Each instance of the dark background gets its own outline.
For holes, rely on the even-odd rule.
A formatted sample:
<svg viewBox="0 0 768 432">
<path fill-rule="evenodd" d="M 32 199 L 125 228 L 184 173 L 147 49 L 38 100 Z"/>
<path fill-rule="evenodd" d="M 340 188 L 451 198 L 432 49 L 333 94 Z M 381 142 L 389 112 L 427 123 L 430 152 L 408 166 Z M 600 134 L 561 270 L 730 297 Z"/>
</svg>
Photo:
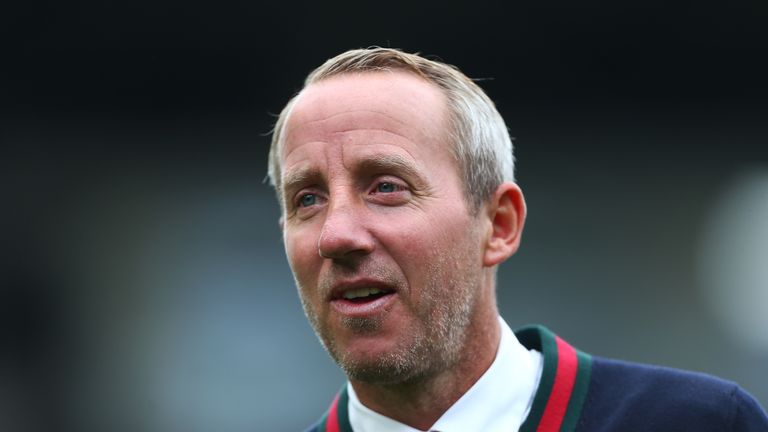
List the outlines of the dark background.
<svg viewBox="0 0 768 432">
<path fill-rule="evenodd" d="M 497 104 L 515 138 L 519 181 L 528 199 L 529 217 L 521 251 L 500 269 L 499 308 L 510 326 L 542 322 L 575 345 L 591 353 L 713 373 L 738 382 L 768 405 L 768 270 L 768 105 L 767 64 L 768 2 L 709 2 L 541 2 L 537 7 L 494 2 L 229 2 L 97 2 L 18 2 L 0 7 L 0 125 L 2 192 L 0 324 L 0 430 L 154 431 L 286 431 L 302 429 L 321 414 L 344 379 L 316 341 L 303 316 L 281 245 L 278 207 L 265 180 L 269 130 L 282 107 L 312 68 L 343 50 L 377 44 L 438 57 L 478 79 Z"/>
</svg>

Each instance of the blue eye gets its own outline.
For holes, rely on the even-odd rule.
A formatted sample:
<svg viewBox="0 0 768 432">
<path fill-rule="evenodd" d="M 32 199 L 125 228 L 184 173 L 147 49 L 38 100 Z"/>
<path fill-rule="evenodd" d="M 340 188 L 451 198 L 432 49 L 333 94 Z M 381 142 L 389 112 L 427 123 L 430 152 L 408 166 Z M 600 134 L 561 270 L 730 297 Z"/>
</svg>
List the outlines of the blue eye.
<svg viewBox="0 0 768 432">
<path fill-rule="evenodd" d="M 389 193 L 397 191 L 396 190 L 396 186 L 392 183 L 384 182 L 377 185 L 377 192 L 385 193 Z"/>
<path fill-rule="evenodd" d="M 317 199 L 317 195 L 308 193 L 301 196 L 299 200 L 299 205 L 303 207 L 311 206 L 315 204 Z"/>
</svg>

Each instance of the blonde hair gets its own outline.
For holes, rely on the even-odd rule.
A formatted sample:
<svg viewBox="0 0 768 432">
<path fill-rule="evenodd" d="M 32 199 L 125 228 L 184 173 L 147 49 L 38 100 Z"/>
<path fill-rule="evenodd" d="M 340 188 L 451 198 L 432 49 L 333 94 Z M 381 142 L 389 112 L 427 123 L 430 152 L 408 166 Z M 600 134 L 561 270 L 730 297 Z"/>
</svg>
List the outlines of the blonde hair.
<svg viewBox="0 0 768 432">
<path fill-rule="evenodd" d="M 449 138 L 451 142 L 451 150 L 458 164 L 462 177 L 465 193 L 471 210 L 476 212 L 503 181 L 514 181 L 514 162 L 512 142 L 503 119 L 490 99 L 479 86 L 453 66 L 395 49 L 374 47 L 365 49 L 350 50 L 330 59 L 309 74 L 304 83 L 304 88 L 328 78 L 347 73 L 385 71 L 403 71 L 414 74 L 435 85 L 443 91 L 447 98 L 449 115 Z M 278 197 L 282 203 L 280 162 L 284 140 L 284 127 L 301 91 L 288 102 L 281 113 L 273 131 L 269 159 L 268 173 L 271 184 L 275 187 Z"/>
</svg>

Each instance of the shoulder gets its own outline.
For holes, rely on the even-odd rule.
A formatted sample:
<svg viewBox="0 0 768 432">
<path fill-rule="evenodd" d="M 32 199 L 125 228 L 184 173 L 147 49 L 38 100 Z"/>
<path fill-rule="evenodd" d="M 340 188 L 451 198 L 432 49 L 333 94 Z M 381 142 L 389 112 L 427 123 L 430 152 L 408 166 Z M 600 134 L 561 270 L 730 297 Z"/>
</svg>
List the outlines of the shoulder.
<svg viewBox="0 0 768 432">
<path fill-rule="evenodd" d="M 659 430 L 738 431 L 768 431 L 768 418 L 755 400 L 735 383 L 704 374 L 662 367 L 594 357 L 589 388 L 579 424 L 580 430 Z"/>
<path fill-rule="evenodd" d="M 320 422 L 316 423 L 304 431 L 305 432 L 321 432 L 322 430 L 320 427 Z"/>
<path fill-rule="evenodd" d="M 346 383 L 335 397 L 331 405 L 319 421 L 304 431 L 307 432 L 323 432 L 327 431 L 344 432 L 351 432 L 352 428 L 349 421 L 348 408 L 349 394 L 347 390 Z"/>
<path fill-rule="evenodd" d="M 529 326 L 514 332 L 525 348 L 542 351 L 544 360 L 542 376 L 528 417 L 520 430 L 531 431 L 540 430 L 542 425 L 553 426 L 559 429 L 590 432 L 613 431 L 631 432 L 636 431 L 652 431 L 656 432 L 694 430 L 698 432 L 768 432 L 768 416 L 755 400 L 735 383 L 704 374 L 662 367 L 601 358 L 578 351 L 543 326 Z"/>
<path fill-rule="evenodd" d="M 328 417 L 335 408 L 333 405 L 329 410 L 324 413 L 322 417 L 308 428 L 303 431 L 306 432 L 325 432 L 329 430 L 336 431 L 338 432 L 344 430 L 351 430 L 351 427 L 344 429 L 340 428 L 338 421 L 332 421 L 329 428 L 329 421 Z"/>
</svg>

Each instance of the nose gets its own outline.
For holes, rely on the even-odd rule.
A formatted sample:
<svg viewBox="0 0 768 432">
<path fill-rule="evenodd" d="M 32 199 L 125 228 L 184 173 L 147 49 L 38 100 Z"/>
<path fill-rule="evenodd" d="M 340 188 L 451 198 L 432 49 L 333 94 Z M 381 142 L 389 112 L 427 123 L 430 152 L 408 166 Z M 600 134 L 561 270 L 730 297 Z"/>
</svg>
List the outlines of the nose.
<svg viewBox="0 0 768 432">
<path fill-rule="evenodd" d="M 318 254 L 324 258 L 336 260 L 348 260 L 369 254 L 374 250 L 375 240 L 368 228 L 364 213 L 356 208 L 355 204 L 347 202 L 339 205 L 330 205 L 327 210 L 326 217 L 318 241 Z"/>
</svg>

